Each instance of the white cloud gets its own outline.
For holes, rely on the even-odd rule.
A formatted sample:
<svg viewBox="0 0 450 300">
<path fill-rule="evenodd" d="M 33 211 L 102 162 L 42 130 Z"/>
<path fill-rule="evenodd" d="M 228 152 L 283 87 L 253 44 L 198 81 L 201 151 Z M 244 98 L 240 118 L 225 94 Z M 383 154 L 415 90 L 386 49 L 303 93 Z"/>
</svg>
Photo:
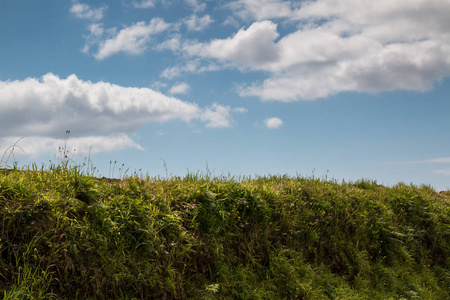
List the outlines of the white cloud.
<svg viewBox="0 0 450 300">
<path fill-rule="evenodd" d="M 153 8 L 155 5 L 155 1 L 153 0 L 143 0 L 141 1 L 133 1 L 132 3 L 133 7 L 141 9 Z"/>
<path fill-rule="evenodd" d="M 155 47 L 156 50 L 161 51 L 166 50 L 170 50 L 173 52 L 178 52 L 181 48 L 181 36 L 178 34 L 177 34 L 161 43 Z"/>
<path fill-rule="evenodd" d="M 441 165 L 450 164 L 450 157 L 440 157 L 438 158 L 429 159 L 423 160 L 407 161 L 393 162 L 389 162 L 386 164 L 405 165 Z M 433 170 L 430 173 L 439 175 L 450 176 L 450 168 L 445 168 L 441 169 Z"/>
<path fill-rule="evenodd" d="M 29 136 L 28 140 L 33 141 L 32 145 L 37 147 L 35 151 L 27 148 L 30 153 L 47 151 L 51 147 L 60 142 L 61 135 L 66 129 L 71 129 L 71 140 L 75 141 L 79 138 L 87 141 L 101 151 L 110 151 L 107 149 L 141 148 L 128 137 L 142 126 L 150 122 L 163 122 L 175 119 L 180 119 L 186 122 L 198 120 L 206 123 L 205 127 L 229 127 L 232 121 L 229 108 L 215 104 L 211 107 L 201 108 L 196 104 L 169 97 L 148 88 L 125 87 L 105 82 L 94 83 L 78 79 L 76 75 L 71 75 L 64 80 L 55 75 L 50 73 L 40 79 L 28 78 L 21 81 L 0 81 L 0 134 L 3 138 L 2 146 L 11 145 L 16 137 Z"/>
<path fill-rule="evenodd" d="M 156 3 L 162 4 L 165 8 L 167 8 L 174 4 L 174 1 L 172 0 L 132 0 L 131 3 L 134 8 L 141 9 L 145 9 L 152 8 L 156 6 Z"/>
<path fill-rule="evenodd" d="M 82 19 L 87 19 L 91 21 L 97 21 L 101 20 L 104 16 L 104 13 L 108 7 L 106 5 L 96 9 L 90 8 L 92 7 L 86 4 L 76 2 L 71 6 L 70 11 L 75 17 Z"/>
<path fill-rule="evenodd" d="M 214 63 L 210 63 L 204 64 L 198 59 L 188 61 L 183 65 L 166 68 L 160 75 L 162 77 L 168 79 L 172 79 L 180 76 L 186 73 L 201 73 L 205 72 L 222 70 L 229 67 L 226 64 L 220 65 Z"/>
<path fill-rule="evenodd" d="M 174 67 L 170 67 L 165 69 L 160 75 L 162 77 L 168 79 L 172 79 L 181 75 L 184 70 L 183 67 L 176 66 Z"/>
<path fill-rule="evenodd" d="M 438 158 L 432 159 L 424 160 L 412 162 L 410 163 L 423 164 L 450 164 L 450 157 L 440 157 L 442 158 Z"/>
<path fill-rule="evenodd" d="M 85 40 L 85 44 L 81 51 L 86 54 L 88 54 L 90 50 L 91 47 L 99 42 L 104 33 L 103 24 L 99 23 L 93 23 L 88 26 L 89 34 L 84 36 Z"/>
<path fill-rule="evenodd" d="M 169 92 L 171 95 L 178 94 L 185 94 L 189 91 L 190 87 L 187 83 L 179 83 L 181 84 L 174 85 L 169 91 Z"/>
<path fill-rule="evenodd" d="M 64 147 L 65 143 L 68 149 L 64 149 L 71 155 L 75 155 L 77 154 L 85 156 L 89 154 L 93 155 L 104 152 L 120 151 L 129 148 L 133 148 L 144 151 L 144 149 L 125 134 L 112 134 L 107 136 L 89 136 L 69 138 L 67 142 L 63 139 L 44 136 L 36 136 L 24 137 L 18 142 L 17 142 L 21 137 L 8 137 L 0 139 L 0 145 L 9 145 L 11 146 L 17 143 L 18 148 L 14 149 L 14 156 L 16 157 L 22 155 L 36 157 L 41 154 L 48 154 L 53 155 L 59 153 L 60 151 L 59 147 Z M 7 155 L 9 155 L 9 151 L 6 151 Z"/>
<path fill-rule="evenodd" d="M 120 52 L 124 52 L 128 54 L 136 55 L 140 54 L 146 50 L 151 36 L 155 34 L 160 33 L 168 29 L 170 25 L 159 18 L 153 18 L 148 24 L 142 21 L 138 22 L 131 26 L 124 28 L 117 33 L 111 30 L 109 31 L 113 36 L 105 40 L 97 40 L 96 42 L 99 46 L 98 52 L 94 55 L 96 59 L 101 60 Z"/>
<path fill-rule="evenodd" d="M 202 11 L 206 9 L 206 4 L 204 3 L 198 3 L 202 1 L 196 0 L 185 0 L 187 4 L 189 4 L 194 10 L 196 12 Z"/>
<path fill-rule="evenodd" d="M 448 164 L 446 163 L 450 164 L 450 157 L 439 157 L 441 158 L 437 158 L 422 160 L 408 161 L 398 162 L 393 163 L 395 164 Z"/>
<path fill-rule="evenodd" d="M 234 108 L 233 111 L 233 112 L 240 113 L 245 113 L 249 111 L 245 108 L 243 107 L 236 107 L 238 108 Z"/>
<path fill-rule="evenodd" d="M 172 79 L 179 76 L 184 73 L 195 73 L 198 69 L 200 65 L 200 64 L 199 60 L 190 60 L 192 61 L 187 61 L 185 65 L 181 66 L 176 66 L 167 68 L 162 72 L 160 76 L 167 79 Z"/>
<path fill-rule="evenodd" d="M 450 157 L 440 157 L 442 158 L 438 158 L 426 160 L 420 161 L 420 163 L 440 163 L 438 164 L 449 163 L 450 165 Z"/>
<path fill-rule="evenodd" d="M 264 122 L 265 126 L 269 129 L 276 129 L 280 128 L 283 124 L 283 122 L 280 118 L 276 117 L 272 117 L 274 118 L 269 118 L 264 120 Z"/>
<path fill-rule="evenodd" d="M 153 90 L 154 89 L 158 91 L 162 88 L 168 87 L 167 86 L 167 84 L 163 82 L 159 81 L 155 81 L 151 86 Z"/>
<path fill-rule="evenodd" d="M 232 26 L 236 28 L 240 28 L 241 27 L 240 23 L 236 18 L 235 16 L 228 16 L 223 23 L 223 25 L 227 25 Z"/>
<path fill-rule="evenodd" d="M 443 175 L 446 176 L 450 176 L 450 168 L 446 168 L 448 169 L 441 169 L 432 171 L 433 174 Z"/>
<path fill-rule="evenodd" d="M 263 21 L 252 24 L 248 29 L 240 29 L 233 37 L 226 39 L 215 39 L 208 43 L 184 43 L 183 48 L 188 54 L 218 59 L 222 61 L 229 61 L 246 66 L 257 68 L 262 68 L 273 61 L 278 59 L 277 49 L 274 41 L 279 35 L 276 31 L 277 25 L 270 21 Z"/>
<path fill-rule="evenodd" d="M 238 0 L 230 3 L 226 6 L 234 11 L 236 15 L 245 20 L 251 19 L 256 20 L 265 20 L 269 19 L 291 17 L 293 14 L 293 10 L 294 6 L 293 2 L 288 1 L 272 0 Z"/>
<path fill-rule="evenodd" d="M 228 106 L 223 106 L 216 104 L 218 103 L 213 103 L 212 107 L 205 108 L 202 113 L 201 120 L 207 122 L 206 127 L 211 128 L 224 128 L 231 127 L 233 122 L 230 114 L 231 108 Z"/>
<path fill-rule="evenodd" d="M 199 17 L 196 15 L 191 15 L 190 17 L 184 20 L 184 22 L 189 30 L 194 31 L 200 31 L 208 27 L 210 24 L 214 22 L 212 18 L 208 15 L 202 16 L 204 17 Z"/>
<path fill-rule="evenodd" d="M 240 92 L 242 96 L 257 96 L 264 100 L 290 101 L 303 100 L 312 100 L 348 91 L 377 93 L 383 91 L 404 90 L 425 91 L 431 89 L 436 82 L 450 75 L 450 17 L 450 2 L 446 0 L 417 0 L 412 2 L 408 0 L 382 0 L 375 2 L 368 0 L 319 0 L 315 1 L 247 0 L 232 1 L 229 5 L 239 16 L 260 21 L 255 22 L 246 29 L 242 28 L 233 36 L 223 39 L 215 39 L 205 43 L 192 42 L 181 45 L 184 52 L 192 57 L 199 57 L 216 60 L 221 63 L 230 63 L 242 70 L 268 71 L 268 77 L 262 84 L 254 83 L 243 87 Z M 298 26 L 293 32 L 281 36 L 277 29 L 277 24 L 269 19 L 283 18 Z"/>
<path fill-rule="evenodd" d="M 0 119 L 3 123 L 0 127 L 0 136 L 33 135 L 43 134 L 54 137 L 59 137 L 62 130 L 71 129 L 73 133 L 79 132 L 88 133 L 92 135 L 104 135 L 119 132 L 129 132 L 148 122 L 162 122 L 172 119 L 179 118 L 187 122 L 198 117 L 200 109 L 197 105 L 166 96 L 148 88 L 125 87 L 105 82 L 94 83 L 78 79 L 74 74 L 64 79 L 50 73 L 45 75 L 39 80 L 32 78 L 28 78 L 22 81 L 0 81 Z"/>
</svg>

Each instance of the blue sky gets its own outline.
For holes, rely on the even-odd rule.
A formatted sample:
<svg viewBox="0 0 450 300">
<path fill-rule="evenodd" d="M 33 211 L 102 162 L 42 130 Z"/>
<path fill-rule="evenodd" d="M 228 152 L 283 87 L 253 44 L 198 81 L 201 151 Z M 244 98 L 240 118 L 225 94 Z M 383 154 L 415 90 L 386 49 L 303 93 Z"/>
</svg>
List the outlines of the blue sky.
<svg viewBox="0 0 450 300">
<path fill-rule="evenodd" d="M 318 0 L 314 1 L 252 0 L 213 1 L 209 0 L 60 1 L 0 0 L 0 154 L 22 137 L 14 154 L 19 166 L 58 160 L 58 146 L 63 146 L 65 131 L 71 130 L 67 146 L 75 160 L 81 162 L 89 154 L 102 175 L 109 175 L 110 161 L 117 161 L 116 171 L 123 164 L 132 171 L 141 169 L 151 175 L 165 175 L 164 160 L 169 174 L 184 176 L 188 172 L 205 172 L 207 168 L 216 175 L 254 175 L 281 174 L 325 177 L 350 181 L 367 178 L 389 186 L 398 183 L 429 184 L 439 190 L 450 188 L 450 3 L 446 0 Z"/>
</svg>

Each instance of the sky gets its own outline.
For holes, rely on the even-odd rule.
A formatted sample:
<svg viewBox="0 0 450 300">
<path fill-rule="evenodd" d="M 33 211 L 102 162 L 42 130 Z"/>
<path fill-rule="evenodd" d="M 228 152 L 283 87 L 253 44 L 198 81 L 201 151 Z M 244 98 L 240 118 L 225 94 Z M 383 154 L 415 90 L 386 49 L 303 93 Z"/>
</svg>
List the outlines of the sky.
<svg viewBox="0 0 450 300">
<path fill-rule="evenodd" d="M 183 176 L 190 172 L 209 172 L 217 176 L 296 175 L 342 181 L 373 180 L 385 185 L 405 184 L 429 185 L 438 190 L 450 189 L 450 17 L 450 0 L 326 0 L 304 1 L 272 0 L 126 0 L 102 1 L 62 0 L 0 0 L 0 155 L 4 154 L 3 165 L 51 164 L 61 158 L 61 147 L 65 148 L 71 158 L 80 163 L 89 157 L 101 176 L 117 177 L 121 168 L 156 176 Z M 7 156 L 12 145 L 17 145 L 11 158 Z"/>
</svg>

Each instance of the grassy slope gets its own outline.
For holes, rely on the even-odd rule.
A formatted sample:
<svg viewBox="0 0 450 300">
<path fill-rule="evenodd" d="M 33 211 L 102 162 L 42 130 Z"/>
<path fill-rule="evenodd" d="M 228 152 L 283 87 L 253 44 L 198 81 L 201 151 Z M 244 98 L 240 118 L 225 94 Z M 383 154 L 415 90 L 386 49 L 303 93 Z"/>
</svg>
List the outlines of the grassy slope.
<svg viewBox="0 0 450 300">
<path fill-rule="evenodd" d="M 277 177 L 235 180 L 192 175 L 181 178 L 143 180 L 133 177 L 120 182 L 103 181 L 80 175 L 78 170 L 56 167 L 44 172 L 11 172 L 0 176 L 0 299 L 38 299 L 42 298 L 93 299 L 312 299 L 450 299 L 450 197 L 437 193 L 431 188 L 399 185 L 389 188 L 365 181 L 339 184 L 316 179 Z"/>
</svg>

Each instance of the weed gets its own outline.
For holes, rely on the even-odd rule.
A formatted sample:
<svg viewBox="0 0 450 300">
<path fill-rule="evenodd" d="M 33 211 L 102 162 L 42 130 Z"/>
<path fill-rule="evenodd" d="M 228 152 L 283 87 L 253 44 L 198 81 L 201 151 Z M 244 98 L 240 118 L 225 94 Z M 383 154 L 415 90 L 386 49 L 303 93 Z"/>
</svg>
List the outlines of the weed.
<svg viewBox="0 0 450 300">
<path fill-rule="evenodd" d="M 14 152 L 16 148 L 20 150 L 24 153 L 26 152 L 17 144 L 26 137 L 21 137 L 11 146 L 8 147 L 4 152 L 1 159 L 0 160 L 0 168 L 5 167 L 9 168 L 14 167 L 16 170 L 17 166 L 17 162 L 15 158 Z M 13 164 L 12 166 L 8 164 L 9 160 L 12 156 L 13 160 Z M 6 155 L 6 160 L 5 158 Z"/>
</svg>

